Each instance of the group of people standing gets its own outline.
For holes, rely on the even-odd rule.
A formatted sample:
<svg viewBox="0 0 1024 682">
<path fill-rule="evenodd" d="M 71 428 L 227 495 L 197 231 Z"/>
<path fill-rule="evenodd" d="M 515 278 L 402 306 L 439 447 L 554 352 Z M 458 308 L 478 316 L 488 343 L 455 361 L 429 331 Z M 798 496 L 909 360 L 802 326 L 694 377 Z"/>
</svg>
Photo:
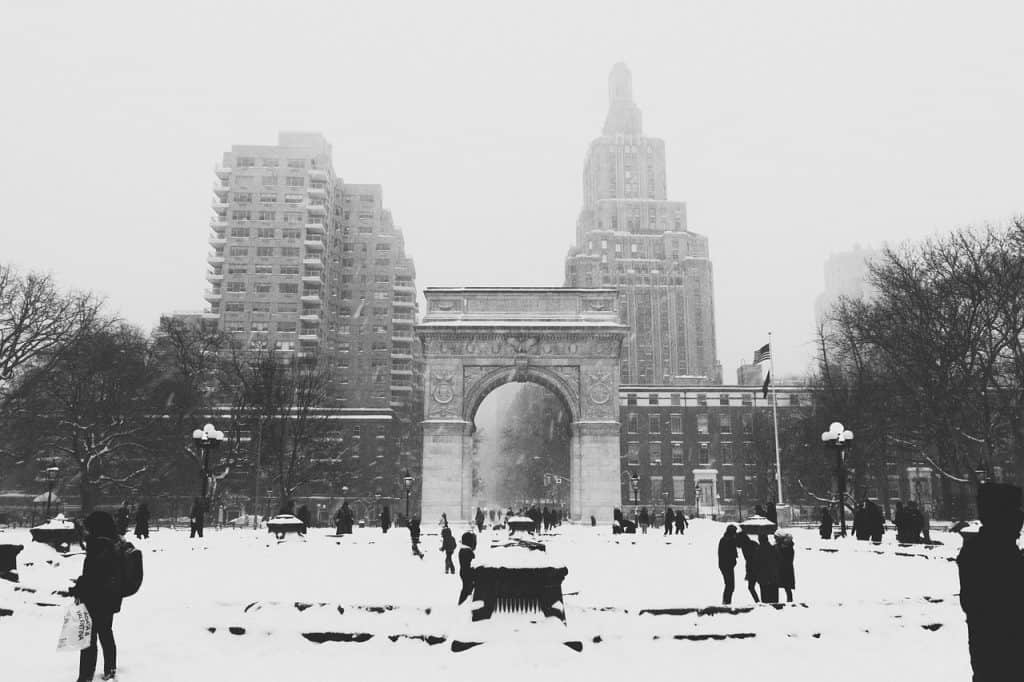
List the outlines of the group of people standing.
<svg viewBox="0 0 1024 682">
<path fill-rule="evenodd" d="M 681 510 L 675 511 L 670 507 L 666 507 L 665 511 L 662 516 L 662 520 L 661 524 L 664 529 L 664 535 L 683 534 L 689 525 L 685 513 Z M 653 521 L 646 507 L 642 507 L 637 516 L 637 521 L 642 534 L 646 534 Z"/>
<path fill-rule="evenodd" d="M 795 573 L 794 566 L 795 552 L 792 536 L 784 532 L 776 531 L 774 545 L 767 534 L 761 534 L 756 542 L 734 524 L 729 524 L 719 542 L 718 549 L 718 564 L 724 580 L 723 604 L 731 604 L 735 585 L 735 570 L 738 552 L 742 552 L 745 564 L 745 579 L 748 590 L 754 602 L 778 603 L 780 588 L 785 590 L 787 602 L 792 602 L 795 585 Z"/>
<path fill-rule="evenodd" d="M 115 513 L 114 518 L 117 531 L 122 536 L 126 535 L 131 521 L 135 521 L 134 535 L 138 539 L 148 539 L 149 535 L 149 529 L 150 513 L 147 502 L 140 503 L 136 509 L 125 500 Z"/>
<path fill-rule="evenodd" d="M 896 528 L 897 541 L 901 543 L 925 543 L 930 542 L 929 526 L 927 518 L 916 501 L 909 501 L 905 507 L 901 501 L 896 501 L 893 516 L 893 522 Z M 881 542 L 885 529 L 886 518 L 884 512 L 880 506 L 871 500 L 863 500 L 854 508 L 852 532 L 858 540 L 869 540 L 873 542 Z M 834 518 L 828 507 L 822 507 L 820 513 L 819 532 L 822 539 L 831 539 L 833 535 Z"/>
</svg>

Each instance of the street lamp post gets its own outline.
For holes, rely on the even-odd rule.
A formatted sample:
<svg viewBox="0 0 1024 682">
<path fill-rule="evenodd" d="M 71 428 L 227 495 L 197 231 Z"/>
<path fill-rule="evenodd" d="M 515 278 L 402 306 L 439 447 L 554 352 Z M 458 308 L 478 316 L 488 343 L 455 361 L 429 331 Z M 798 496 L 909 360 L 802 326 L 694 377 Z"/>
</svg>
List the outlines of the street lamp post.
<svg viewBox="0 0 1024 682">
<path fill-rule="evenodd" d="M 408 523 L 410 516 L 410 497 L 414 479 L 407 469 L 403 477 L 403 481 L 405 489 L 406 502 L 405 511 L 406 523 Z"/>
<path fill-rule="evenodd" d="M 209 468 L 209 451 L 214 448 L 220 445 L 225 439 L 224 433 L 217 430 L 210 422 L 201 429 L 194 430 L 192 436 L 195 446 L 200 453 L 202 464 L 202 476 L 201 499 L 205 504 L 208 490 Z"/>
<path fill-rule="evenodd" d="M 50 466 L 45 471 L 46 477 L 48 484 L 47 506 L 46 511 L 46 519 L 48 520 L 50 517 L 52 494 L 54 484 L 58 477 L 59 473 L 59 468 L 55 466 Z"/>
<path fill-rule="evenodd" d="M 828 431 L 823 432 L 821 436 L 822 442 L 827 446 L 835 448 L 837 455 L 836 471 L 837 475 L 837 490 L 838 490 L 841 536 L 847 536 L 845 514 L 845 499 L 846 487 L 844 462 L 846 449 L 854 438 L 853 432 L 846 429 L 841 422 L 833 422 L 830 426 Z"/>
<path fill-rule="evenodd" d="M 630 483 L 632 487 L 634 499 L 634 516 L 636 519 L 638 512 L 638 498 L 639 478 L 639 473 L 634 471 L 630 479 Z"/>
<path fill-rule="evenodd" d="M 696 518 L 701 518 L 701 509 L 702 489 L 698 481 L 695 485 Z"/>
<path fill-rule="evenodd" d="M 375 502 L 375 514 L 379 523 L 382 525 L 380 502 L 382 495 L 380 491 L 378 491 L 374 494 Z"/>
<path fill-rule="evenodd" d="M 742 506 L 742 495 L 743 493 L 742 488 L 737 488 L 736 490 L 738 509 L 738 520 L 742 522 L 743 511 Z"/>
</svg>

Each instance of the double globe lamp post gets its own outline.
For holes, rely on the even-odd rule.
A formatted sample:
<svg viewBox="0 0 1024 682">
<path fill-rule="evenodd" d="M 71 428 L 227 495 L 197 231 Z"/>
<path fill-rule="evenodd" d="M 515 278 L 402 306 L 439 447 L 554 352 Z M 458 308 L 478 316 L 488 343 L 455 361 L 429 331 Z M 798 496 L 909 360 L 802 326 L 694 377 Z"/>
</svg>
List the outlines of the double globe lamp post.
<svg viewBox="0 0 1024 682">
<path fill-rule="evenodd" d="M 841 422 L 833 422 L 827 431 L 823 432 L 821 436 L 822 442 L 827 446 L 835 449 L 837 454 L 836 465 L 837 486 L 839 506 L 841 536 L 847 536 L 845 516 L 845 500 L 846 486 L 844 462 L 846 451 L 854 439 L 854 435 L 852 431 L 846 429 Z"/>
<path fill-rule="evenodd" d="M 207 423 L 203 428 L 194 430 L 192 435 L 193 441 L 201 456 L 202 468 L 202 477 L 201 500 L 204 506 L 208 491 L 209 473 L 209 451 L 217 447 L 225 440 L 225 436 L 223 432 L 219 431 L 211 424 Z"/>
</svg>

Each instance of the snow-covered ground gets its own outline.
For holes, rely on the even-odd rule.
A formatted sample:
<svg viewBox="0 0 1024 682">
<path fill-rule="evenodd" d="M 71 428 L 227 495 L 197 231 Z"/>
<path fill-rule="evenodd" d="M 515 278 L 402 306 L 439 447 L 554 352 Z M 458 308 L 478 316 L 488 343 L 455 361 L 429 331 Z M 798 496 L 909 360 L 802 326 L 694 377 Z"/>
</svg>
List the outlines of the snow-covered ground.
<svg viewBox="0 0 1024 682">
<path fill-rule="evenodd" d="M 412 556 L 405 530 L 362 529 L 340 540 L 314 528 L 307 539 L 278 542 L 264 532 L 236 529 L 208 530 L 205 539 L 190 540 L 186 531 L 162 529 L 135 545 L 145 550 L 145 581 L 139 593 L 127 599 L 115 622 L 120 679 L 129 682 L 197 680 L 416 680 L 639 679 L 670 676 L 700 679 L 821 680 L 928 679 L 934 682 L 971 679 L 964 621 L 956 596 L 958 536 L 934 533 L 943 546 L 900 548 L 890 535 L 880 547 L 854 540 L 821 541 L 814 530 L 792 529 L 797 548 L 795 606 L 754 606 L 743 582 L 743 560 L 738 561 L 734 612 L 701 612 L 720 603 L 722 587 L 715 550 L 724 524 L 695 519 L 685 536 L 613 535 L 606 529 L 566 526 L 544 537 L 552 562 L 569 568 L 564 584 L 568 635 L 585 643 L 579 654 L 558 642 L 491 641 L 461 653 L 451 653 L 448 641 L 473 630 L 464 611 L 454 606 L 460 586 L 459 577 L 445 574 L 437 527 L 423 528 L 424 561 Z M 15 680 L 70 680 L 77 673 L 77 655 L 54 651 L 67 599 L 53 594 L 81 572 L 82 555 L 64 556 L 31 540 L 26 530 L 0 531 L 0 542 L 26 545 L 19 558 L 20 584 L 0 581 L 0 623 L 0 678 Z M 498 560 L 490 540 L 505 540 L 506 533 L 484 531 L 477 558 Z"/>
</svg>

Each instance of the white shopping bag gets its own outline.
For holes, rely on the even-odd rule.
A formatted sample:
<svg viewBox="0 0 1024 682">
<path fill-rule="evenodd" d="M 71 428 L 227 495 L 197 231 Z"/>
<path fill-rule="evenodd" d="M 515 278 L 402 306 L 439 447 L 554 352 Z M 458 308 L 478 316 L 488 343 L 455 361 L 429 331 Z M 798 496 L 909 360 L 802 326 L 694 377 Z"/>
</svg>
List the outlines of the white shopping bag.
<svg viewBox="0 0 1024 682">
<path fill-rule="evenodd" d="M 64 621 L 57 647 L 57 651 L 77 651 L 89 647 L 92 631 L 92 621 L 85 604 L 75 603 L 68 608 L 65 614 Z"/>
</svg>

